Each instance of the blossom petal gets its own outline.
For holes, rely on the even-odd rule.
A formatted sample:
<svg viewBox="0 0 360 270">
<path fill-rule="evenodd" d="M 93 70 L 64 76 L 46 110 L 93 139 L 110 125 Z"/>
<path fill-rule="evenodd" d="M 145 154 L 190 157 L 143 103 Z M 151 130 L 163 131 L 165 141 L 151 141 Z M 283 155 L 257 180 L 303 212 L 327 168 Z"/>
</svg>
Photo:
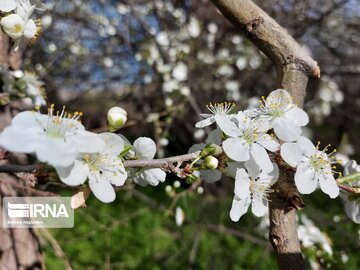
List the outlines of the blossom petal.
<svg viewBox="0 0 360 270">
<path fill-rule="evenodd" d="M 73 144 L 67 142 L 62 139 L 52 139 L 46 138 L 40 143 L 36 144 L 36 154 L 39 161 L 46 162 L 50 165 L 56 167 L 66 167 L 71 166 L 74 162 L 78 153 L 77 149 L 75 148 Z"/>
<path fill-rule="evenodd" d="M 257 197 L 253 199 L 252 204 L 252 211 L 255 216 L 260 217 L 264 216 L 266 213 L 268 209 L 266 200 L 261 199 L 263 198 Z"/>
<path fill-rule="evenodd" d="M 231 121 L 229 117 L 225 115 L 215 115 L 215 119 L 217 124 L 221 130 L 223 132 L 227 135 L 231 137 L 236 137 L 239 135 L 238 128 L 235 122 Z"/>
<path fill-rule="evenodd" d="M 250 195 L 250 180 L 249 176 L 244 169 L 238 169 L 236 173 L 235 181 L 235 185 L 234 192 L 236 196 L 240 199 L 244 199 L 249 197 Z"/>
<path fill-rule="evenodd" d="M 215 119 L 213 115 L 211 115 L 211 116 L 200 121 L 195 124 L 195 127 L 198 128 L 202 128 L 210 125 L 214 123 L 215 123 Z"/>
<path fill-rule="evenodd" d="M 48 116 L 46 115 L 41 114 L 37 112 L 31 111 L 25 111 L 15 115 L 15 116 L 12 120 L 12 125 L 15 126 L 24 127 L 22 128 L 29 127 L 34 127 L 38 126 L 42 128 L 46 128 L 46 121 L 48 120 Z"/>
<path fill-rule="evenodd" d="M 339 188 L 331 172 L 328 174 L 323 172 L 319 174 L 319 179 L 320 187 L 322 191 L 330 196 L 330 198 L 335 198 L 339 196 Z"/>
<path fill-rule="evenodd" d="M 140 185 L 141 186 L 145 186 L 148 184 L 153 185 L 151 186 L 156 186 L 160 183 L 158 182 L 164 182 L 166 177 L 166 173 L 163 170 L 156 168 L 152 169 L 146 169 L 141 171 L 138 175 L 134 177 L 134 182 Z"/>
<path fill-rule="evenodd" d="M 31 39 L 35 37 L 37 33 L 37 27 L 34 21 L 35 20 L 29 19 L 25 26 L 24 33 L 24 37 L 28 39 Z"/>
<path fill-rule="evenodd" d="M 102 173 L 105 179 L 106 178 L 112 184 L 116 186 L 123 186 L 127 178 L 127 173 L 124 168 L 122 168 L 115 172 L 107 171 L 103 171 Z"/>
<path fill-rule="evenodd" d="M 360 204 L 356 201 L 347 201 L 345 205 L 345 209 L 346 213 L 350 219 L 354 222 L 358 224 L 360 224 Z"/>
<path fill-rule="evenodd" d="M 301 152 L 301 150 L 298 144 L 296 143 L 284 143 L 281 147 L 280 153 L 283 160 L 291 166 L 294 167 L 296 167 L 299 163 L 302 157 Z"/>
<path fill-rule="evenodd" d="M 293 120 L 300 126 L 305 126 L 309 123 L 309 119 L 308 115 L 305 111 L 300 108 L 296 106 L 295 106 L 285 113 L 285 117 L 289 119 Z"/>
<path fill-rule="evenodd" d="M 151 139 L 147 137 L 141 137 L 135 140 L 133 145 L 135 149 L 136 155 L 139 159 L 149 160 L 153 159 L 156 153 L 156 146 L 155 142 Z"/>
<path fill-rule="evenodd" d="M 105 148 L 104 153 L 116 156 L 120 154 L 124 149 L 125 142 L 124 141 L 121 137 L 113 133 L 108 132 L 104 132 L 104 133 L 99 134 L 99 137 L 103 139 L 105 143 Z"/>
<path fill-rule="evenodd" d="M 105 203 L 109 203 L 115 200 L 116 196 L 114 189 L 110 182 L 97 171 L 96 171 L 89 173 L 89 185 L 91 190 L 96 198 Z"/>
<path fill-rule="evenodd" d="M 200 151 L 205 148 L 206 144 L 204 143 L 199 143 L 201 144 L 196 144 L 191 146 L 188 151 L 188 153 L 193 153 L 199 151 Z"/>
<path fill-rule="evenodd" d="M 9 12 L 15 9 L 17 4 L 15 0 L 1 0 L 0 5 L 0 11 L 5 12 Z"/>
<path fill-rule="evenodd" d="M 70 186 L 76 186 L 84 183 L 86 180 L 89 174 L 89 168 L 86 164 L 79 160 L 75 160 L 73 166 L 67 167 L 55 167 L 56 170 L 58 175 L 61 180 L 61 181 Z"/>
<path fill-rule="evenodd" d="M 235 178 L 237 169 L 244 168 L 243 163 L 238 162 L 234 162 L 230 161 L 228 162 L 227 163 L 227 167 L 225 168 L 225 172 L 231 176 L 233 178 Z"/>
<path fill-rule="evenodd" d="M 282 89 L 277 89 L 273 91 L 267 96 L 266 101 L 267 104 L 278 104 L 287 105 L 291 103 L 292 103 L 292 99 L 290 95 L 286 90 Z"/>
<path fill-rule="evenodd" d="M 244 140 L 240 138 L 227 138 L 223 143 L 223 147 L 224 151 L 228 157 L 236 161 L 242 162 L 243 161 L 249 160 L 250 156 L 249 151 L 250 153 L 250 145 L 246 144 Z"/>
<path fill-rule="evenodd" d="M 309 157 L 314 154 L 317 150 L 313 143 L 307 138 L 303 136 L 300 136 L 297 142 L 301 150 L 302 154 L 306 155 L 305 156 Z"/>
<path fill-rule="evenodd" d="M 220 180 L 222 176 L 222 174 L 220 170 L 201 170 L 200 173 L 201 178 L 206 182 L 208 183 L 212 183 L 216 182 Z"/>
<path fill-rule="evenodd" d="M 298 125 L 292 120 L 287 119 L 283 117 L 282 117 L 275 119 L 275 120 L 273 124 L 274 131 L 277 137 L 282 140 L 287 142 L 291 142 L 297 140 L 301 134 L 301 129 L 299 125 Z"/>
<path fill-rule="evenodd" d="M 273 137 L 268 134 L 263 134 L 256 142 L 258 143 L 268 150 L 272 152 L 274 152 L 278 150 L 280 145 Z"/>
<path fill-rule="evenodd" d="M 305 165 L 299 165 L 297 168 L 294 179 L 295 181 L 296 186 L 299 192 L 303 194 L 309 194 L 315 191 L 318 185 L 318 181 L 315 177 L 315 171 Z"/>
<path fill-rule="evenodd" d="M 73 143 L 73 147 L 75 147 L 79 153 L 94 153 L 103 151 L 105 148 L 105 143 L 103 139 L 97 134 L 92 132 L 86 131 L 79 131 L 76 135 L 70 136 L 68 137 L 68 141 Z"/>
<path fill-rule="evenodd" d="M 234 197 L 232 204 L 232 206 L 230 212 L 230 217 L 232 221 L 236 222 L 247 212 L 251 202 L 250 198 L 243 200 L 239 200 L 235 198 Z"/>
<path fill-rule="evenodd" d="M 38 142 L 41 137 L 42 130 L 36 127 L 30 127 L 23 130 L 18 130 L 12 126 L 8 126 L 0 135 L 0 146 L 6 149 L 6 150 L 14 152 L 31 153 L 35 152 L 37 142 Z"/>
<path fill-rule="evenodd" d="M 250 150 L 251 154 L 255 161 L 264 172 L 271 172 L 273 169 L 273 165 L 270 159 L 268 154 L 264 148 L 260 145 L 256 143 L 253 143 Z"/>
</svg>

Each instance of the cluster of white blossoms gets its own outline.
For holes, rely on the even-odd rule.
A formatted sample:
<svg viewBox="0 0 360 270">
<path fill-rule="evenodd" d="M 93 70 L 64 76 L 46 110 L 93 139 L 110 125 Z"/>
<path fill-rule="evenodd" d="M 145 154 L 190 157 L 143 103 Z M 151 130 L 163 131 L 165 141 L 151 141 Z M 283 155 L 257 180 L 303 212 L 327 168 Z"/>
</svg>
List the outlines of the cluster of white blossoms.
<svg viewBox="0 0 360 270">
<path fill-rule="evenodd" d="M 30 19 L 37 5 L 32 4 L 30 0 L 2 0 L 0 3 L 0 24 L 2 31 L 15 41 L 14 49 L 17 50 L 23 41 L 28 41 L 33 42 L 37 37 L 41 29 L 39 20 Z"/>
<path fill-rule="evenodd" d="M 204 127 L 215 123 L 222 132 L 219 136 L 223 140 L 216 145 L 221 146 L 227 157 L 227 174 L 235 177 L 235 194 L 230 214 L 232 221 L 238 221 L 241 216 L 246 213 L 251 203 L 253 212 L 257 216 L 262 216 L 266 213 L 271 187 L 276 181 L 279 174 L 277 165 L 272 162 L 269 153 L 279 151 L 283 160 L 290 166 L 296 168 L 295 183 L 300 193 L 305 194 L 311 193 L 318 187 L 332 198 L 339 196 L 339 189 L 332 172 L 332 159 L 325 151 L 321 151 L 312 144 L 310 140 L 302 136 L 302 128 L 308 124 L 309 120 L 307 113 L 296 105 L 287 91 L 282 89 L 277 89 L 269 94 L 268 98 L 262 97 L 259 107 L 243 111 L 232 113 L 234 106 L 227 103 L 211 105 L 208 108 L 212 114 L 201 114 L 205 119 L 197 123 L 195 127 Z"/>
<path fill-rule="evenodd" d="M 53 104 L 48 110 L 48 114 L 42 114 L 37 111 L 27 111 L 19 113 L 13 118 L 10 126 L 6 127 L 0 135 L 0 146 L 8 151 L 35 154 L 38 160 L 47 163 L 55 168 L 61 181 L 70 186 L 77 186 L 82 184 L 88 179 L 89 186 L 94 195 L 101 201 L 106 203 L 114 201 L 116 196 L 113 186 L 122 186 L 127 179 L 129 173 L 125 170 L 123 162 L 126 155 L 133 159 L 151 159 L 155 156 L 156 148 L 155 144 L 150 138 L 142 137 L 137 139 L 132 146 L 124 136 L 108 132 L 98 134 L 87 131 L 78 119 L 83 115 L 77 111 L 72 115 L 65 112 L 64 108 L 60 111 L 55 112 Z M 165 180 L 166 173 L 159 169 L 147 169 L 139 171 L 134 171 L 134 181 L 142 186 L 149 184 L 154 186 Z M 124 116 L 121 122 L 117 110 L 109 110 L 109 126 L 118 126 L 120 121 L 122 125 L 126 120 Z M 115 115 L 111 115 L 115 111 Z"/>
<path fill-rule="evenodd" d="M 9 99 L 1 101 L 1 105 L 4 105 L 8 103 L 12 100 L 21 100 L 26 107 L 31 108 L 38 106 L 42 106 L 46 105 L 46 92 L 44 86 L 44 82 L 41 81 L 36 74 L 31 72 L 19 70 L 10 70 L 6 67 L 0 65 L 0 78 L 3 83 L 2 88 L 6 94 L 7 92 Z"/>
</svg>

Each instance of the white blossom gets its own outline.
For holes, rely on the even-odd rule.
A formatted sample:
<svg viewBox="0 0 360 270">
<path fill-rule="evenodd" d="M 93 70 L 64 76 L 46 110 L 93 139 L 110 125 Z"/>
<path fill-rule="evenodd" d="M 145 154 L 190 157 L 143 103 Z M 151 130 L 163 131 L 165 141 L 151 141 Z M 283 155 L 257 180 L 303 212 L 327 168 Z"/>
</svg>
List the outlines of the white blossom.
<svg viewBox="0 0 360 270">
<path fill-rule="evenodd" d="M 105 148 L 103 152 L 88 154 L 83 154 L 78 157 L 73 165 L 69 167 L 56 167 L 56 169 L 60 179 L 66 184 L 72 186 L 83 184 L 87 178 L 89 181 L 89 186 L 94 195 L 102 202 L 107 203 L 114 201 L 116 197 L 115 191 L 112 185 L 118 186 L 122 186 L 125 182 L 127 178 L 127 173 L 124 168 L 122 160 L 118 156 L 124 148 L 124 140 L 119 136 L 112 133 L 103 133 L 98 135 L 105 143 Z"/>
<path fill-rule="evenodd" d="M 158 168 L 153 168 L 149 169 L 142 169 L 136 172 L 134 178 L 134 182 L 141 186 L 145 186 L 149 184 L 153 186 L 157 186 L 160 182 L 164 182 L 166 177 L 166 173 L 162 170 Z M 142 160 L 149 160 L 153 159 L 156 153 L 156 146 L 155 142 L 151 139 L 146 137 L 140 137 L 134 141 L 133 145 L 135 153 L 136 158 Z"/>
<path fill-rule="evenodd" d="M 358 194 L 341 194 L 341 196 L 345 203 L 345 209 L 346 213 L 351 220 L 358 224 L 360 224 L 360 198 Z M 359 173 L 360 171 L 360 167 L 355 160 L 351 160 L 345 165 L 344 170 L 344 175 L 346 176 L 350 174 Z M 357 180 L 350 183 L 351 187 L 352 186 L 360 187 L 360 179 Z"/>
<path fill-rule="evenodd" d="M 309 121 L 307 113 L 300 108 L 297 107 L 293 102 L 291 97 L 287 91 L 282 89 L 277 89 L 269 94 L 267 98 L 262 98 L 260 108 L 249 110 L 244 113 L 252 117 L 257 117 L 261 121 L 268 126 L 269 129 L 273 128 L 275 133 L 278 138 L 284 141 L 289 142 L 297 140 L 301 133 L 301 127 L 307 125 Z"/>
<path fill-rule="evenodd" d="M 175 219 L 176 225 L 180 227 L 183 223 L 185 219 L 185 214 L 182 208 L 178 206 L 177 205 L 175 212 Z"/>
<path fill-rule="evenodd" d="M 235 193 L 230 212 L 230 217 L 232 221 L 237 222 L 247 211 L 250 205 L 252 206 L 252 211 L 255 216 L 260 217 L 265 215 L 268 209 L 268 194 L 272 192 L 271 187 L 278 179 L 279 171 L 277 165 L 274 163 L 274 170 L 269 174 L 268 174 L 261 170 L 253 160 L 245 162 L 246 171 L 244 168 L 238 168 L 236 172 L 234 194 Z"/>
<path fill-rule="evenodd" d="M 107 119 L 109 123 L 109 129 L 110 131 L 114 131 L 122 127 L 123 127 L 127 120 L 127 112 L 122 108 L 118 106 L 114 106 L 109 109 L 107 113 Z"/>
<path fill-rule="evenodd" d="M 177 63 L 172 71 L 172 75 L 175 79 L 179 81 L 183 81 L 187 80 L 187 76 L 188 70 L 187 66 L 182 62 L 178 62 L 180 63 Z"/>
<path fill-rule="evenodd" d="M 19 113 L 12 119 L 12 123 L 0 135 L 0 146 L 12 152 L 35 153 L 37 157 L 40 161 L 45 162 L 55 167 L 59 166 L 64 167 L 71 166 L 79 153 L 92 153 L 101 151 L 104 147 L 103 140 L 93 133 L 86 131 L 84 127 L 78 120 L 81 114 L 77 112 L 71 117 L 63 110 L 54 114 L 54 107 L 50 106 L 48 115 L 33 111 L 27 111 Z"/>
<path fill-rule="evenodd" d="M 300 193 L 305 194 L 310 194 L 320 185 L 321 190 L 332 198 L 336 198 L 339 194 L 339 189 L 332 173 L 332 169 L 331 160 L 325 152 L 326 148 L 322 151 L 318 150 L 308 138 L 300 136 L 296 143 L 284 143 L 281 147 L 281 157 L 291 166 L 296 168 L 295 179 L 295 183 Z"/>
<path fill-rule="evenodd" d="M 260 122 L 255 119 L 251 119 L 240 111 L 238 114 L 231 117 L 231 118 L 221 115 L 215 115 L 216 121 L 220 128 L 229 138 L 223 142 L 223 147 L 224 151 L 228 157 L 236 161 L 241 162 L 249 160 L 251 156 L 264 172 L 272 172 L 273 167 L 266 149 L 273 152 L 279 150 L 279 143 L 271 136 L 266 133 L 266 129 L 264 129 Z"/>
<path fill-rule="evenodd" d="M 229 103 L 225 102 L 223 103 L 219 103 L 211 104 L 206 106 L 209 111 L 212 113 L 210 114 L 200 114 L 204 119 L 196 123 L 195 126 L 197 128 L 202 128 L 206 126 L 208 126 L 216 122 L 217 122 L 215 117 L 218 116 L 225 116 L 230 114 L 233 109 L 234 109 L 235 105 L 234 103 Z M 222 121 L 222 118 L 218 120 Z"/>
</svg>

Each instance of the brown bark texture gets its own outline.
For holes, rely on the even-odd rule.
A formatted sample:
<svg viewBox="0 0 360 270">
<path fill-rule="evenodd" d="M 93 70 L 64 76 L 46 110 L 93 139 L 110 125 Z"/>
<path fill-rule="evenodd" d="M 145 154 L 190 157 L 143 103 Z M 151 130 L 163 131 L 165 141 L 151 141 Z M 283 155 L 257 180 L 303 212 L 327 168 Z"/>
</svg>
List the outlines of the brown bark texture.
<svg viewBox="0 0 360 270">
<path fill-rule="evenodd" d="M 3 223 L 3 202 L 2 204 L 3 197 L 10 196 L 25 196 L 24 190 L 20 190 L 14 187 L 13 183 L 17 184 L 20 183 L 16 177 L 5 173 L 0 173 L 0 254 L 0 270 L 27 270 L 44 269 L 42 256 L 40 250 L 40 246 L 37 237 L 32 229 L 16 228 L 4 228 Z M 8 37 L 0 33 L 0 66 L 4 67 L 9 67 L 15 69 L 20 67 L 21 62 L 21 58 L 19 54 L 14 54 L 10 52 Z M 6 105 L 0 112 L 0 132 L 11 122 L 11 111 L 9 105 Z M 0 160 L 0 164 L 5 161 Z M 22 160 L 25 157 L 21 157 Z"/>
<path fill-rule="evenodd" d="M 311 77 L 320 78 L 320 70 L 316 61 L 312 59 L 300 45 L 288 34 L 286 30 L 282 27 L 264 11 L 251 1 L 247 0 L 212 0 L 219 11 L 257 47 L 272 61 L 277 71 L 279 87 L 288 90 L 297 105 L 301 107 L 303 106 L 308 80 Z M 293 173 L 281 168 L 279 179 L 274 187 L 275 192 L 271 193 L 269 206 L 270 214 L 270 225 L 269 238 L 276 254 L 279 269 L 283 270 L 288 269 L 300 270 L 305 269 L 305 266 L 297 233 L 296 211 L 304 206 L 303 202 L 297 191 L 293 178 Z"/>
</svg>

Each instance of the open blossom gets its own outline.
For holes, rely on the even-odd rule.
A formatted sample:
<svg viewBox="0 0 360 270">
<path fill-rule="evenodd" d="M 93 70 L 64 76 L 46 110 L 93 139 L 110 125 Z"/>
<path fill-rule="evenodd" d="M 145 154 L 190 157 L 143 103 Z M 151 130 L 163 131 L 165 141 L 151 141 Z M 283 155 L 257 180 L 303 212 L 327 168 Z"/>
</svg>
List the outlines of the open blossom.
<svg viewBox="0 0 360 270">
<path fill-rule="evenodd" d="M 358 194 L 341 194 L 341 196 L 345 202 L 345 209 L 346 213 L 351 220 L 358 224 L 360 224 L 360 200 Z M 345 165 L 344 170 L 344 175 L 346 176 L 351 174 L 358 173 L 360 172 L 360 165 L 357 164 L 355 160 L 351 160 Z M 360 179 L 357 180 L 350 183 L 351 187 L 352 186 L 360 187 Z"/>
<path fill-rule="evenodd" d="M 278 89 L 271 92 L 267 98 L 262 100 L 261 103 L 260 108 L 252 109 L 245 111 L 245 114 L 249 115 L 249 116 L 258 118 L 263 124 L 268 126 L 268 130 L 269 129 L 273 128 L 275 133 L 278 138 L 282 140 L 288 142 L 296 141 L 301 134 L 301 127 L 307 125 L 309 121 L 307 113 L 302 109 L 297 107 L 293 102 L 291 97 L 287 91 L 282 89 Z"/>
<path fill-rule="evenodd" d="M 331 159 L 329 157 L 325 152 L 317 149 L 310 140 L 302 136 L 301 135 L 296 143 L 284 143 L 281 147 L 281 157 L 291 166 L 296 168 L 295 179 L 295 183 L 300 193 L 305 194 L 313 193 L 319 184 L 322 191 L 327 194 L 332 198 L 336 198 L 339 194 L 339 189 L 332 173 Z"/>
<path fill-rule="evenodd" d="M 50 106 L 48 115 L 33 111 L 27 111 L 19 113 L 13 118 L 11 125 L 6 128 L 0 135 L 0 146 L 12 152 L 35 153 L 38 159 L 42 162 L 46 162 L 54 167 L 58 166 L 63 167 L 71 166 L 79 153 L 92 153 L 102 151 L 104 147 L 103 140 L 93 133 L 86 131 L 84 127 L 78 120 L 82 113 L 75 113 L 71 118 L 63 109 L 61 113 L 54 114 L 54 107 Z"/>
<path fill-rule="evenodd" d="M 218 121 L 220 121 L 223 119 L 216 120 L 215 116 L 220 115 L 222 116 L 229 115 L 235 106 L 235 104 L 233 103 L 229 103 L 226 102 L 222 103 L 218 103 L 207 105 L 208 110 L 212 113 L 210 114 L 200 114 L 204 119 L 196 123 L 195 127 L 198 128 L 202 128 L 206 126 L 208 126 Z"/>
<path fill-rule="evenodd" d="M 134 182 L 141 186 L 145 186 L 149 184 L 153 186 L 157 186 L 160 182 L 164 182 L 166 177 L 166 173 L 162 170 L 158 168 L 153 168 L 149 169 L 142 169 L 136 172 L 134 178 Z M 150 160 L 154 158 L 156 153 L 156 146 L 155 142 L 151 139 L 146 137 L 140 137 L 134 141 L 133 148 L 134 146 L 135 154 L 136 158 L 142 160 Z"/>
<path fill-rule="evenodd" d="M 1 19 L 0 24 L 5 33 L 15 40 L 15 48 L 16 50 L 24 39 L 27 40 L 32 41 L 36 39 L 40 29 L 39 23 L 30 18 L 36 6 L 31 4 L 29 0 L 24 0 L 22 1 L 18 1 L 18 3 L 15 10 L 15 14 L 11 14 L 6 16 Z"/>
<path fill-rule="evenodd" d="M 272 192 L 271 187 L 277 180 L 279 175 L 278 165 L 274 164 L 274 170 L 269 174 L 260 169 L 253 160 L 249 161 L 245 162 L 245 169 L 241 168 L 237 169 L 235 179 L 235 186 L 234 193 L 235 193 L 230 212 L 230 217 L 232 221 L 237 222 L 247 211 L 250 205 L 252 206 L 252 211 L 254 215 L 260 217 L 266 214 L 268 207 L 268 194 Z"/>
<path fill-rule="evenodd" d="M 60 179 L 67 185 L 74 186 L 84 183 L 86 179 L 89 179 L 89 186 L 94 195 L 102 202 L 107 203 L 114 201 L 116 197 L 116 195 L 112 185 L 118 186 L 122 186 L 125 182 L 127 178 L 127 173 L 124 168 L 122 160 L 118 156 L 124 148 L 124 141 L 118 135 L 111 133 L 103 133 L 98 135 L 105 143 L 105 150 L 99 153 L 83 154 L 78 157 L 72 166 L 68 167 L 56 167 L 56 169 Z"/>
<path fill-rule="evenodd" d="M 255 119 L 251 119 L 240 111 L 238 114 L 230 118 L 219 115 L 215 117 L 220 128 L 229 138 L 223 142 L 223 147 L 224 151 L 228 157 L 236 161 L 241 162 L 249 160 L 252 157 L 261 169 L 265 172 L 272 172 L 273 167 L 266 149 L 273 152 L 279 150 L 279 143 L 271 136 L 267 134 L 260 122 Z"/>
</svg>

